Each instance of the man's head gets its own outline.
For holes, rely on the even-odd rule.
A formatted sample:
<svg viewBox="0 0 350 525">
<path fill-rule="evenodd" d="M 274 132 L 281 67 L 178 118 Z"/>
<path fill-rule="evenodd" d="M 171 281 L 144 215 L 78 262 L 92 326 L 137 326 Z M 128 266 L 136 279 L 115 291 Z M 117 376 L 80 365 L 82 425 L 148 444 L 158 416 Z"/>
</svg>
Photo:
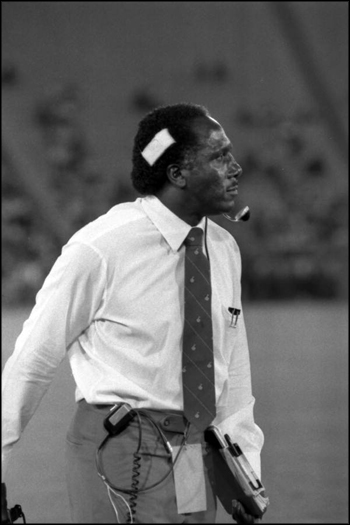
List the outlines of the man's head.
<svg viewBox="0 0 350 525">
<path fill-rule="evenodd" d="M 220 124 L 211 117 L 207 109 L 201 106 L 190 104 L 179 104 L 171 106 L 156 108 L 141 121 L 134 143 L 132 180 L 135 188 L 143 195 L 152 194 L 159 196 L 173 211 L 187 220 L 195 221 L 205 215 L 224 213 L 232 209 L 237 191 L 237 180 L 242 171 L 232 155 L 232 146 Z"/>
<path fill-rule="evenodd" d="M 135 137 L 132 156 L 133 166 L 131 176 L 134 187 L 140 193 L 144 195 L 156 194 L 168 182 L 167 171 L 168 166 L 172 164 L 183 164 L 190 156 L 196 147 L 196 137 L 192 129 L 192 123 L 196 118 L 210 116 L 208 111 L 204 106 L 183 103 L 174 105 L 159 107 L 150 112 L 140 121 L 138 131 Z M 165 143 L 171 137 L 174 142 L 164 149 L 162 153 L 154 163 L 150 160 L 146 160 L 142 153 L 154 140 L 155 136 L 160 132 L 164 134 L 160 138 Z"/>
</svg>

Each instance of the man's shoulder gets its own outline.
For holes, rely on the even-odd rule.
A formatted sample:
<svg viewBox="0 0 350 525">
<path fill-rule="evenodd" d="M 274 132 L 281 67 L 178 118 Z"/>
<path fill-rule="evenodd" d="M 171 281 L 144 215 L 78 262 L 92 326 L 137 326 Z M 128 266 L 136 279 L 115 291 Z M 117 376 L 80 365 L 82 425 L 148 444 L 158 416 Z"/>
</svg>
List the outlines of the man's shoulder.
<svg viewBox="0 0 350 525">
<path fill-rule="evenodd" d="M 111 235 L 115 238 L 118 233 L 124 230 L 124 227 L 127 227 L 138 221 L 142 221 L 146 217 L 141 205 L 140 204 L 140 199 L 136 199 L 135 201 L 122 203 L 116 205 L 111 208 L 104 214 L 98 217 L 94 220 L 84 226 L 74 234 L 70 240 L 70 242 L 82 242 L 88 244 L 93 244 L 102 240 L 103 239 L 108 239 Z"/>
</svg>

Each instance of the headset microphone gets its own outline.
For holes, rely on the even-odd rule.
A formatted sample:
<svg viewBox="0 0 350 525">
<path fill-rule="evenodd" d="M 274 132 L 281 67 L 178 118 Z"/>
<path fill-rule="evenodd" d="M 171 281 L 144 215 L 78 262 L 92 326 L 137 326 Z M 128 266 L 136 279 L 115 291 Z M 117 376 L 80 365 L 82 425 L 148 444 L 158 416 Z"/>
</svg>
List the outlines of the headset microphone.
<svg viewBox="0 0 350 525">
<path fill-rule="evenodd" d="M 232 222 L 237 222 L 248 221 L 250 217 L 250 210 L 248 206 L 246 206 L 240 210 L 234 217 L 231 217 L 227 214 L 222 214 L 225 218 Z"/>
</svg>

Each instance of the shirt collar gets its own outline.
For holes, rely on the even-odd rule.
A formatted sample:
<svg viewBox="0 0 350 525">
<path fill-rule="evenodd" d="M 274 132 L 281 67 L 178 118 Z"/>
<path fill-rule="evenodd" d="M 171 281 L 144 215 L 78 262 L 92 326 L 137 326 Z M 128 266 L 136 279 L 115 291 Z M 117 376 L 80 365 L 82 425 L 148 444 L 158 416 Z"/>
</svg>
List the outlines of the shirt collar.
<svg viewBox="0 0 350 525">
<path fill-rule="evenodd" d="M 141 203 L 145 212 L 167 242 L 174 251 L 178 251 L 192 228 L 193 227 L 181 219 L 167 207 L 155 196 L 148 196 L 141 199 Z M 205 218 L 203 218 L 197 226 L 204 230 Z"/>
</svg>

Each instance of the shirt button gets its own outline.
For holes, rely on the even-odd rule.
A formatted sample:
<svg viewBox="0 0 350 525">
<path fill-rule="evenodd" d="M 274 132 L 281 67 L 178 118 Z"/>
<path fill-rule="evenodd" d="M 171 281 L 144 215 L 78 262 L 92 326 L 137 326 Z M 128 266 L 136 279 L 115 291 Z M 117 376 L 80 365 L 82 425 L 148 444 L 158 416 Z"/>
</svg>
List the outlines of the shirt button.
<svg viewBox="0 0 350 525">
<path fill-rule="evenodd" d="M 170 423 L 169 419 L 165 419 L 163 423 L 165 427 L 166 426 L 169 426 Z"/>
</svg>

